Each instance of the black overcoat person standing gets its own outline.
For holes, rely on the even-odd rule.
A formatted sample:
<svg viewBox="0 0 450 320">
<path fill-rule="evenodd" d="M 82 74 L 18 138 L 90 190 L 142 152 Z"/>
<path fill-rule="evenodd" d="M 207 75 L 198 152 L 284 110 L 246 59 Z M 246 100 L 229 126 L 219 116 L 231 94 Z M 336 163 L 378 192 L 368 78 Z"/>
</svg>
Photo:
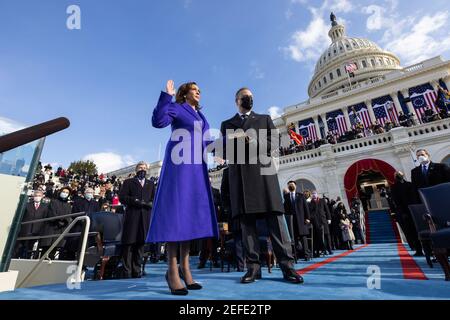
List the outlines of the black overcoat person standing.
<svg viewBox="0 0 450 320">
<path fill-rule="evenodd" d="M 310 233 L 310 216 L 309 207 L 303 194 L 296 191 L 296 183 L 291 180 L 288 184 L 289 193 L 284 193 L 284 204 L 286 220 L 291 237 L 294 242 L 294 248 L 298 244 L 305 260 L 310 260 L 310 252 L 307 237 Z M 299 242 L 296 241 L 298 238 Z"/>
<path fill-rule="evenodd" d="M 126 206 L 124 220 L 121 243 L 122 243 L 123 278 L 138 278 L 142 277 L 141 268 L 144 245 L 146 240 L 149 225 L 153 199 L 155 191 L 155 186 L 154 182 L 146 178 L 148 168 L 146 162 L 140 162 L 136 167 L 136 177 L 125 180 L 119 193 L 120 202 Z"/>
<path fill-rule="evenodd" d="M 242 87 L 236 94 L 236 104 L 239 112 L 232 118 L 223 122 L 221 126 L 221 132 L 226 142 L 223 158 L 229 161 L 229 183 L 231 210 L 233 217 L 239 217 L 240 221 L 247 263 L 248 271 L 241 279 L 241 283 L 250 283 L 261 277 L 261 271 L 259 255 L 260 251 L 256 225 L 257 218 L 264 218 L 266 221 L 276 258 L 283 272 L 284 279 L 293 283 L 302 283 L 304 279 L 293 270 L 294 259 L 289 235 L 283 215 L 284 211 L 281 192 L 272 156 L 274 152 L 279 150 L 279 141 L 273 141 L 271 135 L 277 131 L 269 115 L 258 114 L 252 111 L 253 103 L 253 96 L 250 90 Z M 245 135 L 231 134 L 240 128 L 246 133 Z M 230 145 L 234 145 L 234 158 L 229 154 Z M 239 146 L 240 142 L 244 142 L 244 153 Z M 263 137 L 260 132 L 266 133 Z M 278 134 L 275 139 L 279 140 Z M 251 152 L 256 150 L 260 152 Z"/>
</svg>

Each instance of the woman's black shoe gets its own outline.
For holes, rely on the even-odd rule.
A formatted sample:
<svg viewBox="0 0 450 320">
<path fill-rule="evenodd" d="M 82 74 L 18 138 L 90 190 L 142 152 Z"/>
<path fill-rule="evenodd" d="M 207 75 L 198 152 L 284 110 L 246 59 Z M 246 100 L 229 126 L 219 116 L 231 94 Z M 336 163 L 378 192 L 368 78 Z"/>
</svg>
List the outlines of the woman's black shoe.
<svg viewBox="0 0 450 320">
<path fill-rule="evenodd" d="M 166 280 L 172 295 L 186 295 L 188 294 L 188 290 L 186 288 L 178 289 L 172 289 L 169 282 L 168 275 L 168 270 L 165 275 L 165 278 Z"/>
<path fill-rule="evenodd" d="M 202 289 L 202 286 L 198 283 L 194 282 L 193 284 L 187 284 L 183 273 L 180 266 L 179 265 L 178 271 L 179 269 L 179 274 L 180 278 L 184 281 L 188 290 L 198 290 Z"/>
</svg>

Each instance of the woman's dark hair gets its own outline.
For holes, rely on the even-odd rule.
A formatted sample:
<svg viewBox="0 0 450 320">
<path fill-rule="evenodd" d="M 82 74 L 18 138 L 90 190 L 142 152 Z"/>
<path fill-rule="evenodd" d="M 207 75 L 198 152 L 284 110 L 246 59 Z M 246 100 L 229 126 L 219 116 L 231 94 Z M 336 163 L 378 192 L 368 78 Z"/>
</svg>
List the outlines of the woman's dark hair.
<svg viewBox="0 0 450 320">
<path fill-rule="evenodd" d="M 181 104 L 186 102 L 186 97 L 185 97 L 189 91 L 194 87 L 192 86 L 197 86 L 197 83 L 195 82 L 189 82 L 183 84 L 179 87 L 175 97 L 176 101 L 176 103 Z M 196 110 L 200 110 L 201 108 L 199 105 L 195 106 Z"/>
</svg>

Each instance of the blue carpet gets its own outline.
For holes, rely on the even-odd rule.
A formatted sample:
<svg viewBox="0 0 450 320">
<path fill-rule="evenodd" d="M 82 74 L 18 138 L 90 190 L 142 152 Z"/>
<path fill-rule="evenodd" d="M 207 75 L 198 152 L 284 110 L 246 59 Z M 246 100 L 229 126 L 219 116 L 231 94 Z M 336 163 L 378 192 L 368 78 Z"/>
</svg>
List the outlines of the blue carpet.
<svg viewBox="0 0 450 320">
<path fill-rule="evenodd" d="M 219 269 L 209 270 L 210 269 L 193 270 L 194 278 L 204 285 L 204 289 L 196 292 L 190 292 L 188 296 L 180 299 L 209 300 L 273 300 L 283 299 L 288 300 L 379 300 L 450 299 L 450 282 L 445 282 L 442 271 L 437 264 L 434 269 L 427 268 L 424 257 L 415 259 L 430 280 L 425 281 L 411 280 L 404 280 L 396 243 L 380 243 L 371 245 L 329 264 L 323 266 L 305 275 L 305 285 L 292 285 L 281 280 L 281 272 L 278 268 L 274 269 L 272 274 L 267 273 L 267 268 L 263 268 L 263 279 L 252 284 L 244 285 L 239 283 L 239 277 L 243 274 L 234 272 L 226 273 L 221 273 Z M 129 280 L 85 281 L 80 290 L 68 290 L 65 285 L 54 285 L 23 289 L 19 289 L 13 292 L 0 294 L 0 299 L 14 300 L 21 299 L 65 300 L 82 299 L 120 300 L 124 299 L 137 300 L 164 300 L 181 298 L 170 295 L 164 277 L 166 266 L 162 263 L 148 265 L 146 270 L 148 274 L 145 278 Z M 381 288 L 370 290 L 367 286 L 368 275 L 367 271 L 369 266 L 378 266 L 381 271 Z M 298 264 L 295 268 L 300 269 L 324 259 L 316 259 L 312 262 Z M 196 266 L 196 258 L 192 257 L 193 266 Z"/>
<path fill-rule="evenodd" d="M 397 243 L 397 239 L 394 231 L 392 223 L 391 218 L 387 210 L 381 210 L 379 211 L 373 211 L 369 212 L 368 217 L 368 221 L 370 237 L 370 244 L 393 243 Z"/>
</svg>

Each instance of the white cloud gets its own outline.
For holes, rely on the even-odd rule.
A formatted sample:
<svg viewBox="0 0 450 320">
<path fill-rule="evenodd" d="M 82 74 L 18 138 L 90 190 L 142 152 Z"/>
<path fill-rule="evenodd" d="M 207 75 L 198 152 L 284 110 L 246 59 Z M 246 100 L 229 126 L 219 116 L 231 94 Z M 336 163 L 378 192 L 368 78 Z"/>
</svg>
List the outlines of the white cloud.
<svg viewBox="0 0 450 320">
<path fill-rule="evenodd" d="M 281 49 L 288 57 L 298 62 L 307 61 L 316 61 L 327 47 L 330 45 L 330 40 L 328 36 L 328 33 L 331 26 L 328 21 L 328 17 L 331 11 L 335 13 L 347 13 L 355 10 L 356 6 L 349 0 L 325 0 L 320 7 L 313 7 L 311 6 L 308 8 L 312 15 L 312 19 L 306 28 L 295 31 L 292 35 L 289 44 Z M 292 0 L 291 3 L 300 3 L 307 6 L 307 2 L 302 0 Z M 327 20 L 323 17 L 327 16 Z"/>
<path fill-rule="evenodd" d="M 386 24 L 386 22 L 392 23 L 391 22 L 390 20 L 385 18 L 386 10 L 386 9 L 380 6 L 374 5 L 370 5 L 370 6 L 363 8 L 363 13 L 368 14 L 371 16 L 367 19 L 366 26 L 369 31 L 373 31 L 382 29 Z"/>
<path fill-rule="evenodd" d="M 0 117 L 0 135 L 14 132 L 22 129 L 26 127 L 25 126 L 15 121 L 8 118 L 2 117 Z"/>
<path fill-rule="evenodd" d="M 282 113 L 282 112 L 281 108 L 274 106 L 273 106 L 268 109 L 268 112 L 272 119 L 275 119 L 281 117 Z"/>
<path fill-rule="evenodd" d="M 341 12 L 346 13 L 351 12 L 355 8 L 353 4 L 348 0 L 334 0 L 336 1 L 331 1 L 331 3 L 329 7 L 332 11 L 337 12 Z M 328 1 L 325 1 L 323 6 L 321 7 L 324 9 L 328 8 Z"/>
<path fill-rule="evenodd" d="M 116 153 L 110 152 L 103 152 L 101 153 L 97 153 L 86 155 L 83 159 L 84 161 L 89 160 L 93 161 L 97 166 L 99 173 L 106 173 L 123 168 L 124 167 L 132 165 L 137 163 L 132 156 L 128 155 L 120 155 Z"/>
<path fill-rule="evenodd" d="M 393 52 L 398 55 L 403 65 L 409 65 L 434 57 L 450 50 L 450 35 L 447 30 L 450 20 L 450 16 L 449 11 L 443 11 L 430 14 L 421 13 L 421 17 L 410 15 L 406 16 L 398 14 L 398 0 L 385 0 L 386 5 L 382 7 L 374 5 L 362 8 L 362 12 L 369 15 L 366 22 L 367 31 L 382 31 L 383 35 L 380 43 L 384 49 Z"/>
</svg>

